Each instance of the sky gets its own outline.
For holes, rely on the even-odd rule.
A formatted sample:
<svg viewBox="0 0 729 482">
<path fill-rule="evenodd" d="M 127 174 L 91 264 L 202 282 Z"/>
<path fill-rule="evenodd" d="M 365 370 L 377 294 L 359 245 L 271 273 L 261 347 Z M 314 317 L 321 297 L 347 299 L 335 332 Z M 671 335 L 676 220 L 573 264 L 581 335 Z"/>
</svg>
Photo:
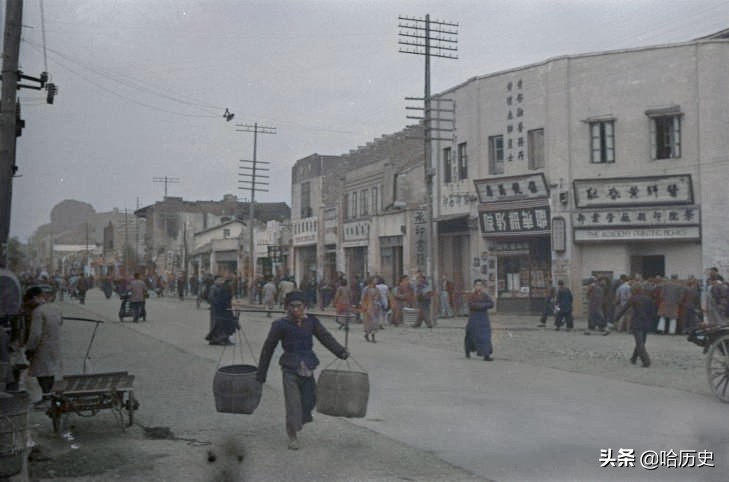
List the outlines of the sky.
<svg viewBox="0 0 729 482">
<path fill-rule="evenodd" d="M 398 16 L 429 18 L 458 24 L 458 59 L 432 58 L 431 91 L 434 95 L 472 78 L 566 55 L 687 41 L 729 27 L 729 0 L 319 0 L 25 0 L 19 65 L 26 75 L 38 76 L 44 69 L 59 89 L 53 105 L 45 104 L 45 93 L 23 88 L 18 92 L 26 125 L 17 147 L 18 177 L 14 178 L 10 236 L 25 241 L 40 225 L 50 222 L 50 209 L 67 198 L 90 203 L 97 212 L 140 208 L 162 200 L 166 186 L 152 179 L 166 176 L 180 181 L 167 184 L 167 194 L 189 200 L 220 200 L 228 193 L 247 201 L 250 194 L 239 181 L 241 160 L 253 160 L 254 136 L 246 127 L 254 124 L 275 129 L 275 134 L 258 134 L 255 157 L 270 167 L 268 192 L 256 192 L 256 201 L 291 203 L 291 169 L 296 161 L 314 153 L 339 156 L 385 134 L 398 132 L 413 121 L 406 118 L 407 97 L 424 96 L 424 56 L 399 53 Z M 222 116 L 226 109 L 236 115 L 230 122 Z"/>
</svg>

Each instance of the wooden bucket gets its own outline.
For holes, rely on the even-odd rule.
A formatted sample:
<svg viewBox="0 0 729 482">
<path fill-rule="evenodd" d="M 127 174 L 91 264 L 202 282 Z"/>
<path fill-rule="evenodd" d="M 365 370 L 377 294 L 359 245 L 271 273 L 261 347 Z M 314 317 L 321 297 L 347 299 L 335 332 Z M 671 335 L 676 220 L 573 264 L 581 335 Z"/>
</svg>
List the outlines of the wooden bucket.
<svg viewBox="0 0 729 482">
<path fill-rule="evenodd" d="M 27 433 L 30 399 L 27 392 L 2 392 L 0 396 L 0 478 L 5 478 L 21 473 L 23 466 L 23 461 L 27 444 Z"/>
<path fill-rule="evenodd" d="M 369 397 L 369 379 L 368 374 L 363 372 L 328 369 L 323 369 L 320 374 L 317 383 L 317 411 L 327 415 L 352 418 L 360 418 L 365 416 Z"/>
<path fill-rule="evenodd" d="M 409 324 L 413 324 L 417 323 L 418 316 L 419 310 L 414 308 L 409 308 L 405 307 L 403 310 L 403 322 Z"/>
<path fill-rule="evenodd" d="M 262 390 L 261 382 L 256 381 L 257 367 L 252 365 L 239 364 L 219 367 L 214 377 L 213 384 L 213 391 L 215 399 L 216 411 L 224 413 L 233 413 L 252 414 L 260 402 Z"/>
</svg>

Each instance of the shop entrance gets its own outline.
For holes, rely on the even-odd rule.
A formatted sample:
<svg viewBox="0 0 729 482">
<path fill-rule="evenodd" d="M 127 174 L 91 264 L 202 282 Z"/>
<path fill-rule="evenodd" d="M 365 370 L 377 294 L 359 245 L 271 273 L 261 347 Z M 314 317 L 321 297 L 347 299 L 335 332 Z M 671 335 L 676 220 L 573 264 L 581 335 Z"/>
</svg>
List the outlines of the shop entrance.
<svg viewBox="0 0 729 482">
<path fill-rule="evenodd" d="M 631 276 L 636 273 L 640 273 L 644 279 L 654 277 L 658 275 L 665 276 L 665 256 L 661 255 L 651 255 L 649 256 L 631 256 L 630 260 L 631 270 Z"/>
</svg>

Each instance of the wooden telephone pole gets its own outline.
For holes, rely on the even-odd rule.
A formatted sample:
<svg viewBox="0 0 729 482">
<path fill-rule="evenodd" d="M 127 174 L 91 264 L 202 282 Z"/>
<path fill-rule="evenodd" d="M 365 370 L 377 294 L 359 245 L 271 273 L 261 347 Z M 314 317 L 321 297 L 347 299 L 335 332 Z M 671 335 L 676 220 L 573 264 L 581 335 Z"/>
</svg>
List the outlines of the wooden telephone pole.
<svg viewBox="0 0 729 482">
<path fill-rule="evenodd" d="M 20 76 L 18 66 L 23 0 L 6 0 L 5 17 L 5 28 L 3 48 L 2 79 L 2 88 L 0 94 L 0 267 L 5 267 L 7 260 L 7 245 L 9 236 L 12 196 L 12 180 L 17 170 L 15 162 L 16 154 L 16 118 L 18 81 Z"/>
<path fill-rule="evenodd" d="M 429 14 L 423 19 L 399 16 L 400 39 L 399 44 L 401 53 L 420 55 L 425 56 L 425 82 L 423 98 L 406 98 L 406 100 L 423 100 L 424 146 L 425 153 L 424 166 L 427 201 L 428 251 L 426 265 L 426 271 L 430 279 L 432 294 L 437 293 L 437 232 L 433 212 L 434 189 L 433 180 L 436 171 L 433 165 L 432 146 L 432 140 L 445 140 L 433 135 L 433 132 L 447 130 L 436 126 L 434 121 L 439 121 L 437 114 L 434 118 L 431 103 L 431 84 L 430 65 L 431 57 L 438 57 L 450 59 L 457 59 L 457 42 L 458 24 L 443 21 L 431 20 Z M 431 301 L 431 308 L 430 319 L 435 325 L 437 313 L 435 309 L 435 303 Z"/>
<path fill-rule="evenodd" d="M 240 132 L 251 132 L 254 134 L 253 153 L 253 161 L 241 160 L 240 163 L 249 165 L 241 166 L 239 176 L 243 178 L 238 182 L 244 186 L 239 186 L 239 189 L 246 189 L 250 191 L 249 206 L 249 267 L 248 282 L 250 303 L 255 303 L 255 244 L 254 235 L 255 213 L 255 192 L 268 192 L 267 188 L 261 188 L 261 186 L 268 186 L 268 182 L 261 181 L 260 179 L 268 179 L 269 176 L 260 174 L 260 172 L 267 172 L 271 169 L 259 167 L 259 164 L 267 165 L 270 163 L 257 160 L 257 136 L 259 133 L 264 134 L 276 134 L 275 128 L 260 126 L 256 123 L 252 125 L 238 125 L 236 130 Z"/>
</svg>

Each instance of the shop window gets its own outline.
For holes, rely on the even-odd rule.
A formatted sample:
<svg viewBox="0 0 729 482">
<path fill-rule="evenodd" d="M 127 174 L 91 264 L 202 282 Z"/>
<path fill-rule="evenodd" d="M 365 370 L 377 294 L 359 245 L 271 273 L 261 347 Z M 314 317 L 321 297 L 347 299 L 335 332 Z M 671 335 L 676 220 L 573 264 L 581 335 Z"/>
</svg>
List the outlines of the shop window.
<svg viewBox="0 0 729 482">
<path fill-rule="evenodd" d="M 495 175 L 504 174 L 504 148 L 503 135 L 489 136 L 489 174 Z"/>
<path fill-rule="evenodd" d="M 450 147 L 443 148 L 443 182 L 448 183 L 452 182 L 452 151 Z"/>
<path fill-rule="evenodd" d="M 611 163 L 615 162 L 614 121 L 610 120 L 590 123 L 591 145 L 591 163 Z"/>
<path fill-rule="evenodd" d="M 662 159 L 678 158 L 681 157 L 681 118 L 682 114 L 679 106 L 673 106 L 665 108 L 657 109 L 645 111 L 650 120 L 651 158 L 655 160 Z"/>
<path fill-rule="evenodd" d="M 468 178 L 468 165 L 467 146 L 466 142 L 458 144 L 458 180 L 463 180 Z"/>
<path fill-rule="evenodd" d="M 528 168 L 532 170 L 544 168 L 545 164 L 544 153 L 544 129 L 536 129 L 528 131 L 527 136 L 528 150 L 527 154 L 528 158 Z"/>
</svg>

